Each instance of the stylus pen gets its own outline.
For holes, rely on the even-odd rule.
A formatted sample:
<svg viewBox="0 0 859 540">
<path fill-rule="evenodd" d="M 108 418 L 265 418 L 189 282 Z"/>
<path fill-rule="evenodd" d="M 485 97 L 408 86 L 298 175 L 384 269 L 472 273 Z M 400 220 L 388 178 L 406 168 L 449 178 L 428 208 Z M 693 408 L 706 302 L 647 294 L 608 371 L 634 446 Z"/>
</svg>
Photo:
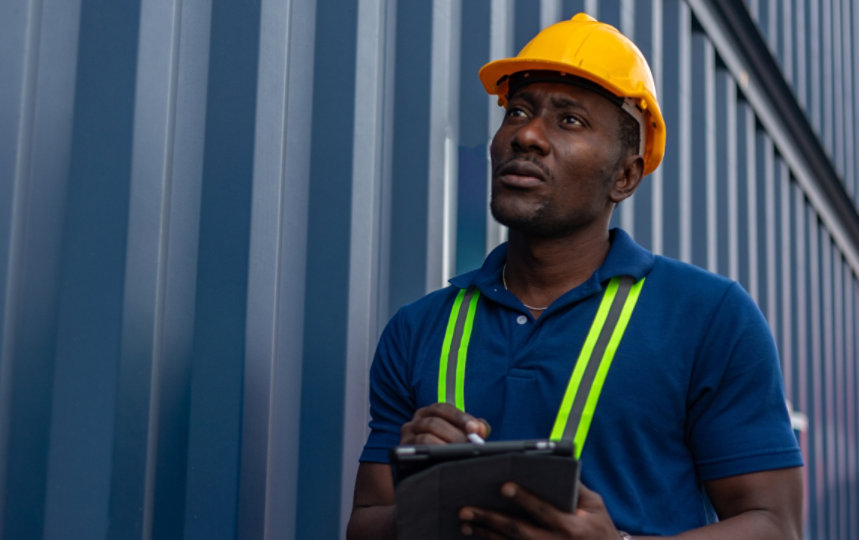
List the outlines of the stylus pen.
<svg viewBox="0 0 859 540">
<path fill-rule="evenodd" d="M 469 433 L 468 432 L 467 437 L 469 441 L 475 444 L 485 444 L 485 440 L 479 435 L 475 433 Z"/>
</svg>

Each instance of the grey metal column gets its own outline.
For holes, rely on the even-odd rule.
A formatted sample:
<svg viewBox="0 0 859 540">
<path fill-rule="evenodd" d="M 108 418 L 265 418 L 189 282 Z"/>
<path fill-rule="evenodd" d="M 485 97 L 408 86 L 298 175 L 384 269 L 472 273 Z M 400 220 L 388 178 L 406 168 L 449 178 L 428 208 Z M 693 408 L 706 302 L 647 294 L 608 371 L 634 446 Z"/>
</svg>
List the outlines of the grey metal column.
<svg viewBox="0 0 859 540">
<path fill-rule="evenodd" d="M 445 285 L 448 278 L 453 275 L 455 266 L 456 196 L 456 182 L 459 110 L 458 100 L 459 72 L 460 15 L 461 5 L 456 0 L 433 0 L 431 63 L 428 183 L 427 197 L 428 211 L 426 286 L 427 292 Z"/>
<path fill-rule="evenodd" d="M 340 511 L 340 536 L 344 537 L 352 505 L 353 491 L 359 456 L 369 430 L 368 373 L 378 338 L 385 321 L 379 320 L 380 306 L 386 305 L 388 237 L 391 226 L 389 200 L 391 177 L 392 120 L 393 100 L 389 98 L 393 93 L 395 26 L 397 4 L 388 0 L 360 0 L 358 4 L 354 110 L 354 140 L 362 142 L 352 153 L 352 183 L 348 308 L 345 390 L 343 418 L 343 442 Z"/>
<path fill-rule="evenodd" d="M 7 212 L 0 212 L 0 285 L 3 289 L 0 358 L 0 511 L 0 537 L 41 537 L 44 526 L 48 444 L 57 321 L 56 316 L 66 192 L 71 154 L 81 1 L 45 0 L 19 0 L 3 3 L 0 9 L 0 64 L 5 82 L 0 91 L 0 180 L 0 196 Z M 36 92 L 49 85 L 55 92 Z"/>
<path fill-rule="evenodd" d="M 260 35 L 252 205 L 247 308 L 243 405 L 242 454 L 238 538 L 287 538 L 295 535 L 297 504 L 302 375 L 307 227 L 310 174 L 310 146 L 315 24 L 315 3 L 289 0 L 265 0 L 262 4 Z"/>
</svg>

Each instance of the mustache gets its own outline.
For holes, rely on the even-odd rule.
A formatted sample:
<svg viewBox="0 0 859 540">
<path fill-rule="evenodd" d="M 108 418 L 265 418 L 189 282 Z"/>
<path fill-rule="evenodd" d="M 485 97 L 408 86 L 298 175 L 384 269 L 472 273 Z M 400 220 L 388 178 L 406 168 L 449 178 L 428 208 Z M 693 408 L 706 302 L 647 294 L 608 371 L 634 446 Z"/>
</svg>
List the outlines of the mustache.
<svg viewBox="0 0 859 540">
<path fill-rule="evenodd" d="M 533 156 L 527 155 L 517 155 L 496 164 L 493 168 L 493 175 L 496 176 L 510 174 L 517 174 L 537 177 L 545 181 L 552 177 L 552 173 L 540 160 Z"/>
</svg>

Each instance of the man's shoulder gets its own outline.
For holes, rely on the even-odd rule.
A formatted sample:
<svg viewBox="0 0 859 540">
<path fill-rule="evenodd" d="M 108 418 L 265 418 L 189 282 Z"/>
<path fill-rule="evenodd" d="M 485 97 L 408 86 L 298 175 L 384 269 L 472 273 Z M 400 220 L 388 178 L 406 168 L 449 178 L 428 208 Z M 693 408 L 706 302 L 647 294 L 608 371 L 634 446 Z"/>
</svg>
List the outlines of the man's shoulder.
<svg viewBox="0 0 859 540">
<path fill-rule="evenodd" d="M 462 288 L 453 285 L 449 285 L 426 294 L 412 301 L 401 306 L 393 316 L 391 320 L 408 326 L 425 324 L 428 318 L 437 317 L 439 313 L 450 309 L 457 294 Z"/>
<path fill-rule="evenodd" d="M 663 256 L 655 256 L 653 269 L 647 277 L 647 283 L 645 287 L 656 293 L 660 297 L 665 298 L 681 312 L 694 308 L 695 312 L 703 316 L 717 311 L 735 313 L 752 313 L 761 311 L 755 301 L 740 283 L 728 277 L 686 262 Z"/>
<path fill-rule="evenodd" d="M 722 275 L 693 264 L 661 255 L 654 255 L 653 273 L 659 278 L 668 280 L 677 287 L 690 286 L 707 287 L 717 289 L 726 289 L 737 283 L 733 280 Z"/>
</svg>

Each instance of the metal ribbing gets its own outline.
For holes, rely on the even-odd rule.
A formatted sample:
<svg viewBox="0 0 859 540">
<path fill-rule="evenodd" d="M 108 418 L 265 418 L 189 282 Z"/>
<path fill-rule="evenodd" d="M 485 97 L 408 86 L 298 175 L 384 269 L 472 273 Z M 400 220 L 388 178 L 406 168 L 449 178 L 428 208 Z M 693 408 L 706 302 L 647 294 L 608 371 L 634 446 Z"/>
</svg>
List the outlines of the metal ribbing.
<svg viewBox="0 0 859 540">
<path fill-rule="evenodd" d="M 782 160 L 778 160 L 776 180 L 779 184 L 780 199 L 778 204 L 780 211 L 780 221 L 778 225 L 779 249 L 779 259 L 778 266 L 780 270 L 781 286 L 780 294 L 781 298 L 781 323 L 779 327 L 781 339 L 780 349 L 782 362 L 782 367 L 787 397 L 795 406 L 796 400 L 793 386 L 795 374 L 793 365 L 795 352 L 793 345 L 795 335 L 794 326 L 795 300 L 796 296 L 792 277 L 793 271 L 793 262 L 792 258 L 794 233 L 791 226 L 793 221 L 794 209 L 791 203 L 791 196 L 793 185 L 789 176 L 789 170 Z"/>
<path fill-rule="evenodd" d="M 859 341 L 857 337 L 859 333 L 859 314 L 856 309 L 859 304 L 859 284 L 855 275 L 850 272 L 845 272 L 845 311 L 846 357 L 846 372 L 845 381 L 847 400 L 845 404 L 847 425 L 846 438 L 848 447 L 847 462 L 847 477 L 852 478 L 859 476 L 859 367 L 854 359 L 859 358 Z M 859 530 L 859 512 L 849 512 L 849 530 L 853 533 Z M 848 508 L 859 508 L 859 492 L 851 490 L 848 503 Z"/>
<path fill-rule="evenodd" d="M 10 211 L 2 214 L 3 325 L 0 379 L 0 481 L 5 497 L 0 529 L 5 536 L 38 537 L 80 519 L 67 504 L 89 479 L 111 477 L 83 507 L 115 507 L 113 523 L 85 523 L 120 534 L 141 515 L 141 537 L 181 536 L 196 508 L 204 508 L 207 477 L 198 471 L 215 454 L 197 434 L 209 412 L 243 416 L 235 436 L 219 438 L 240 461 L 238 487 L 221 490 L 225 497 L 240 499 L 237 536 L 293 537 L 297 515 L 348 515 L 354 464 L 366 430 L 366 369 L 378 332 L 396 307 L 443 283 L 456 252 L 457 204 L 461 123 L 475 125 L 468 107 L 455 106 L 468 83 L 457 66 L 472 28 L 458 16 L 460 0 L 408 3 L 395 0 L 359 0 L 318 24 L 315 1 L 265 0 L 233 6 L 205 1 L 143 0 L 141 21 L 118 29 L 140 31 L 139 53 L 122 67 L 137 71 L 136 85 L 118 85 L 111 99 L 73 121 L 75 100 L 116 82 L 116 77 L 85 75 L 75 96 L 79 65 L 95 71 L 104 47 L 77 48 L 112 29 L 104 24 L 80 24 L 80 10 L 94 8 L 90 1 L 16 0 L 0 7 L 0 55 L 8 72 L 0 103 L 6 119 L 2 190 Z M 859 454 L 857 355 L 859 264 L 854 219 L 859 197 L 856 172 L 859 7 L 849 0 L 749 0 L 764 40 L 800 106 L 791 113 L 761 87 L 759 64 L 736 62 L 741 38 L 708 23 L 708 14 L 741 3 L 706 0 L 580 0 L 491 0 L 482 11 L 481 29 L 489 27 L 488 60 L 514 54 L 513 41 L 582 7 L 633 35 L 651 62 L 660 97 L 671 117 L 666 162 L 617 216 L 644 246 L 725 272 L 751 289 L 777 332 L 787 387 L 796 409 L 811 414 L 809 433 L 801 436 L 808 460 L 812 538 L 857 535 L 859 494 L 842 480 L 857 478 Z M 68 236 L 64 215 L 94 217 L 89 190 L 67 191 L 71 157 L 110 161 L 101 149 L 85 150 L 97 131 L 84 127 L 119 109 L 115 104 L 134 106 L 132 165 L 91 196 L 129 210 L 115 221 L 128 224 L 127 243 L 117 252 L 94 245 L 93 271 L 123 285 L 117 333 L 98 337 L 103 350 L 118 342 L 116 360 L 71 357 L 69 345 L 102 317 L 57 307 L 102 286 L 79 287 L 83 273 L 68 273 L 60 253 L 90 236 Z M 209 228 L 248 210 L 236 197 L 203 198 L 203 185 L 221 172 L 211 138 L 219 133 L 254 159 L 231 183 L 219 179 L 219 186 L 253 196 L 248 249 L 224 250 L 222 242 L 199 242 L 203 216 Z M 240 373 L 228 386 L 243 393 L 236 412 L 190 381 L 218 381 L 209 364 L 193 363 L 194 347 L 220 337 L 202 319 L 234 316 L 240 310 L 197 309 L 197 297 L 220 302 L 228 294 L 245 316 L 229 326 L 229 344 L 246 358 L 221 364 Z M 316 415 L 302 398 L 309 343 L 328 338 L 346 352 L 328 356 L 346 385 L 332 415 Z M 81 413 L 79 397 L 114 404 L 95 415 L 103 427 L 115 416 L 118 430 L 84 441 L 63 431 L 62 420 L 95 419 Z M 319 429 L 344 445 L 330 451 L 342 474 L 322 470 L 319 456 L 298 454 Z M 805 115 L 817 156 L 831 167 L 833 182 L 820 181 L 830 168 L 811 163 L 787 120 Z M 315 165 L 339 173 L 315 177 L 338 185 L 334 206 L 309 200 L 309 191 L 326 196 L 310 178 L 311 154 Z M 238 15 L 262 8 L 260 24 L 245 25 L 244 39 L 224 39 L 239 20 L 210 17 L 213 6 Z M 331 299 L 339 323 L 325 334 L 304 297 L 315 287 L 313 301 Z M 236 111 L 257 123 L 252 135 L 208 129 Z M 501 110 L 488 95 L 478 123 L 488 143 L 500 120 Z M 229 55 L 244 55 L 259 44 L 259 60 L 238 65 L 251 73 L 232 78 L 222 66 Z M 487 215 L 480 220 L 486 240 L 475 259 L 504 239 L 506 232 Z M 107 457 L 86 470 L 63 467 L 73 451 Z M 256 91 L 257 108 L 224 106 L 226 88 L 236 86 L 238 103 Z M 106 381 L 103 396 L 86 395 L 80 388 L 95 379 Z M 325 482 L 304 481 L 298 498 L 300 470 L 325 472 Z M 692 57 L 717 65 L 714 106 L 711 66 L 693 71 Z M 122 491 L 125 477 L 145 484 L 141 491 Z M 225 284 L 201 292 L 199 276 Z M 248 268 L 246 281 L 224 268 Z M 352 42 L 329 47 L 359 27 Z M 326 99 L 349 111 L 339 118 Z M 324 131 L 339 121 L 352 129 Z M 308 251 L 317 257 L 308 276 Z M 705 121 L 689 121 L 701 107 Z M 339 279 L 319 278 L 320 267 Z M 488 203 L 487 186 L 474 182 Z M 130 184 L 128 197 L 114 186 Z M 58 348 L 57 328 L 67 333 Z M 151 377 L 148 393 L 139 383 Z"/>
<path fill-rule="evenodd" d="M 431 54 L 431 81 L 429 111 L 429 148 L 427 200 L 428 222 L 426 245 L 427 260 L 426 275 L 426 291 L 441 287 L 453 275 L 455 266 L 456 194 L 455 178 L 457 169 L 458 129 L 459 72 L 460 16 L 461 5 L 453 0 L 433 0 Z"/>
<path fill-rule="evenodd" d="M 366 412 L 369 408 L 367 375 L 381 328 L 378 319 L 381 283 L 379 277 L 383 240 L 380 229 L 388 223 L 383 205 L 385 187 L 390 179 L 390 168 L 385 165 L 390 156 L 390 130 L 387 124 L 391 118 L 389 103 L 384 97 L 393 71 L 388 62 L 393 41 L 393 6 L 385 0 L 361 0 L 358 5 L 353 138 L 361 141 L 361 149 L 352 153 L 353 181 L 351 209 L 349 293 L 343 433 L 343 441 L 360 440 L 367 435 Z M 344 444 L 342 459 L 340 536 L 344 538 L 352 504 L 352 487 L 357 470 L 360 447 Z"/>
<path fill-rule="evenodd" d="M 846 436 L 847 430 L 845 409 L 846 397 L 844 392 L 845 372 L 845 365 L 848 360 L 844 355 L 844 300 L 843 277 L 844 265 L 836 246 L 830 246 L 830 256 L 832 260 L 832 300 L 833 324 L 832 337 L 834 345 L 833 357 L 834 369 L 833 377 L 832 408 L 831 413 L 834 418 L 837 431 L 833 433 L 836 457 L 833 478 L 834 483 L 839 486 L 837 507 L 838 519 L 838 538 L 844 538 L 849 537 L 847 529 L 848 510 L 846 505 L 847 501 L 848 487 L 846 483 L 838 482 L 838 474 L 847 471 L 846 452 Z"/>
</svg>

